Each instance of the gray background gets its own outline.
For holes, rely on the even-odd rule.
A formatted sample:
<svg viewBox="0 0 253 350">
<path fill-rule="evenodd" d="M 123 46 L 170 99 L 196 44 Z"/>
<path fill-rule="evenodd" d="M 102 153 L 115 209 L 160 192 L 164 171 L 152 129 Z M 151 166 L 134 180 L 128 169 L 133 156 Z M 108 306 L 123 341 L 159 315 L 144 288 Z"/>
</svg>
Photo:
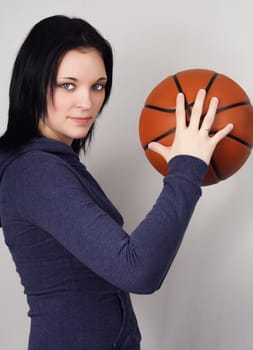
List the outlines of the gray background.
<svg viewBox="0 0 253 350">
<path fill-rule="evenodd" d="M 7 120 L 9 79 L 14 58 L 21 43 L 33 24 L 45 16 L 56 14 L 64 14 L 83 17 L 97 27 L 112 43 L 115 56 L 114 86 L 111 100 L 97 124 L 95 139 L 87 158 L 83 159 L 125 218 L 125 228 L 130 233 L 151 207 L 162 185 L 162 178 L 148 163 L 140 146 L 138 135 L 138 120 L 146 96 L 156 84 L 167 76 L 181 70 L 193 68 L 209 68 L 233 77 L 253 98 L 252 57 L 253 52 L 251 0 L 175 1 L 166 0 L 112 1 L 46 0 L 42 2 L 15 0 L 1 1 L 0 25 L 1 59 L 0 99 L 1 133 L 5 130 Z M 143 350 L 214 350 L 252 350 L 253 342 L 252 324 L 253 320 L 253 305 L 252 301 L 253 287 L 253 270 L 252 169 L 253 161 L 252 156 L 237 174 L 220 184 L 204 188 L 202 196 L 177 256 L 162 288 L 153 295 L 146 296 L 132 295 L 143 336 Z M 13 264 L 0 231 L 0 348 L 8 350 L 26 349 L 29 325 L 25 297 Z"/>
</svg>

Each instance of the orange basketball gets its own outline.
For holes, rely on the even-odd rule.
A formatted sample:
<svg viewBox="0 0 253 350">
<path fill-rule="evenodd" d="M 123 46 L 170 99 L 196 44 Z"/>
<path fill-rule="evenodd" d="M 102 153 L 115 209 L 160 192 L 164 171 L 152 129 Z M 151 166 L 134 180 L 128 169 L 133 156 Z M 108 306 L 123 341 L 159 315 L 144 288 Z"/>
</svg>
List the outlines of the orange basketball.
<svg viewBox="0 0 253 350">
<path fill-rule="evenodd" d="M 208 171 L 202 183 L 203 186 L 214 184 L 229 177 L 239 170 L 248 158 L 250 154 L 253 143 L 253 108 L 246 93 L 236 82 L 224 75 L 211 70 L 201 69 L 192 69 L 183 71 L 168 77 L 158 84 L 151 92 L 148 96 L 140 116 L 139 127 L 139 132 L 140 140 L 149 161 L 162 175 L 168 175 L 168 166 L 165 160 L 158 154 L 148 149 L 148 144 L 152 141 L 157 141 L 164 145 L 169 146 L 173 143 L 176 125 L 175 111 L 176 97 L 179 92 L 183 92 L 185 96 L 186 110 L 186 120 L 189 121 L 192 109 L 197 92 L 202 88 L 206 89 L 206 97 L 203 112 L 203 118 L 206 113 L 209 105 L 210 99 L 215 96 L 219 98 L 219 103 L 216 117 L 210 132 L 210 136 L 222 128 L 229 123 L 233 123 L 235 128 L 218 144 L 213 154 Z"/>
</svg>

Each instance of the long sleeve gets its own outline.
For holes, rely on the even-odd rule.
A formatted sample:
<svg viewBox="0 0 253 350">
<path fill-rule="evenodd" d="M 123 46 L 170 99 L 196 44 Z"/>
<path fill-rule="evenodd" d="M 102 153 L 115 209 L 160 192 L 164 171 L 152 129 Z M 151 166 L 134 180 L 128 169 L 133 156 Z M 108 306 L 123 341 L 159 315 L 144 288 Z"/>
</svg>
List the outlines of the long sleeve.
<svg viewBox="0 0 253 350">
<path fill-rule="evenodd" d="M 197 158 L 186 156 L 179 156 L 172 159 L 169 164 L 170 170 L 169 175 L 164 178 L 163 188 L 154 206 L 143 220 L 130 235 L 125 232 L 88 194 L 75 176 L 69 170 L 60 159 L 43 154 L 38 157 L 35 152 L 30 152 L 14 162 L 6 171 L 11 190 L 12 203 L 15 207 L 20 219 L 29 221 L 33 225 L 50 234 L 83 264 L 108 282 L 123 290 L 135 293 L 150 293 L 159 288 L 176 254 L 196 204 L 201 194 L 200 183 L 207 169 L 206 164 Z"/>
</svg>

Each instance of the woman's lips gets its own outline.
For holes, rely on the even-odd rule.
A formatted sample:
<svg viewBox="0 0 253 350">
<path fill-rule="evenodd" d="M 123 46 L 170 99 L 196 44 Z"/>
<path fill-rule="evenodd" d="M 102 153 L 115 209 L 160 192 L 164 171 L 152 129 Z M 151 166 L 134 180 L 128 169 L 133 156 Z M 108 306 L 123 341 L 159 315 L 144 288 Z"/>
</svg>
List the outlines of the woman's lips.
<svg viewBox="0 0 253 350">
<path fill-rule="evenodd" d="M 92 119 L 91 117 L 79 118 L 81 117 L 70 117 L 68 118 L 79 124 L 81 124 L 86 125 L 90 123 Z"/>
</svg>

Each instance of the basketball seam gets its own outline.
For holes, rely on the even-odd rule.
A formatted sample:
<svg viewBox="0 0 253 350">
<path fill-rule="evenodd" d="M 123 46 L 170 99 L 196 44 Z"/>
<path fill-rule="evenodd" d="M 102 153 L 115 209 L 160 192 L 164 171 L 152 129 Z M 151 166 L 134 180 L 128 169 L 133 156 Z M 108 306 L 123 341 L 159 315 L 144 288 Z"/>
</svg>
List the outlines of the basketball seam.
<svg viewBox="0 0 253 350">
<path fill-rule="evenodd" d="M 213 158 L 210 161 L 210 162 L 209 166 L 210 164 L 212 168 L 217 180 L 218 180 L 217 182 L 222 180 L 223 178 L 219 169 L 219 168 Z"/>
<path fill-rule="evenodd" d="M 225 136 L 225 138 L 229 138 L 235 141 L 236 141 L 242 145 L 246 146 L 247 148 L 251 150 L 253 146 L 253 145 L 252 145 L 244 140 L 243 140 L 240 138 L 232 134 L 229 134 Z M 213 130 L 212 129 L 209 133 L 211 136 L 211 134 L 215 134 L 217 132 Z"/>
<path fill-rule="evenodd" d="M 174 133 L 176 129 L 174 128 L 172 129 L 171 129 L 164 133 L 159 135 L 159 136 L 151 140 L 150 142 L 143 146 L 144 151 L 146 151 L 148 147 L 148 144 L 151 142 L 157 142 L 164 138 L 165 137 L 170 135 Z"/>
<path fill-rule="evenodd" d="M 240 102 L 229 105 L 222 107 L 218 108 L 216 112 L 216 114 L 217 114 L 226 110 L 227 110 L 238 107 L 243 106 L 249 105 L 250 107 L 251 103 L 248 101 L 240 101 Z M 151 109 L 159 111 L 166 113 L 175 113 L 176 111 L 176 109 L 175 108 L 171 109 L 164 108 L 149 104 L 145 104 L 144 107 L 144 108 Z M 188 103 L 188 106 L 191 107 L 193 106 L 194 102 L 190 103 Z"/>
<path fill-rule="evenodd" d="M 225 106 L 218 109 L 216 113 L 221 113 L 226 110 L 232 109 L 240 106 L 251 105 L 251 103 L 247 101 L 242 101 L 237 103 Z M 149 109 L 153 109 L 163 113 L 175 113 L 175 109 L 167 109 L 150 105 L 145 105 L 144 109 L 145 108 Z M 232 134 L 227 134 L 229 135 L 225 136 L 235 140 L 240 143 L 246 146 L 247 148 L 252 149 L 253 145 Z M 158 136 L 154 139 L 153 139 L 149 142 L 156 142 L 167 136 L 171 134 L 175 131 L 175 127 Z M 145 151 L 148 147 L 148 143 L 143 146 L 143 147 Z M 211 129 L 210 134 L 214 134 L 217 132 Z"/>
<path fill-rule="evenodd" d="M 185 93 L 183 91 L 183 90 L 181 85 L 177 76 L 177 74 L 176 74 L 172 76 L 174 77 L 173 78 L 177 88 L 179 92 Z M 189 115 L 190 117 L 191 113 L 191 109 L 186 97 L 184 93 L 184 95 L 185 103 L 185 110 Z"/>
<path fill-rule="evenodd" d="M 250 105 L 252 104 L 248 101 L 240 101 L 240 102 L 229 105 L 222 107 L 218 108 L 216 113 L 218 114 L 219 113 L 223 112 L 223 111 L 231 109 L 242 106 Z"/>
<path fill-rule="evenodd" d="M 176 129 L 174 128 L 172 129 L 171 129 L 162 134 L 161 134 L 148 142 L 148 143 L 143 146 L 144 151 L 146 151 L 150 142 L 157 142 L 161 140 L 165 137 L 170 135 L 174 133 Z M 232 134 L 229 134 L 225 136 L 225 139 L 228 138 L 232 139 L 240 144 L 245 146 L 250 150 L 252 149 L 253 145 L 247 142 Z M 212 130 L 208 133 L 211 135 L 216 133 L 217 132 Z"/>
<path fill-rule="evenodd" d="M 209 82 L 207 85 L 205 91 L 206 89 L 206 93 L 208 93 L 215 80 L 218 76 L 218 73 L 216 72 L 215 71 Z"/>
<path fill-rule="evenodd" d="M 175 113 L 176 111 L 175 107 L 174 109 L 168 109 L 152 105 L 148 104 L 145 104 L 144 108 L 151 109 L 167 113 Z"/>
<path fill-rule="evenodd" d="M 164 112 L 173 113 L 177 110 L 174 109 L 168 109 L 160 107 L 154 106 L 155 105 L 146 104 L 144 107 Z M 183 88 L 182 87 L 180 83 L 179 79 L 177 75 L 178 73 L 172 76 L 175 84 L 178 90 L 178 92 L 180 92 L 184 93 Z M 219 73 L 215 72 L 214 73 L 208 83 L 205 90 L 206 90 L 207 94 L 212 85 L 216 78 L 217 78 L 218 74 Z M 192 107 L 194 103 L 190 103 L 187 101 L 187 97 L 184 94 L 185 100 L 185 109 L 189 116 L 191 115 L 191 107 Z"/>
<path fill-rule="evenodd" d="M 210 79 L 205 89 L 206 91 L 207 94 L 213 84 L 219 73 L 215 72 L 214 73 Z M 189 118 L 191 115 L 191 111 L 192 113 L 191 107 L 195 104 L 193 103 L 189 103 L 187 100 L 187 98 L 184 93 L 184 95 L 185 99 L 185 109 L 188 114 L 189 114 Z M 180 92 L 185 93 L 181 85 L 178 77 L 176 73 L 175 75 L 172 76 L 178 90 Z"/>
</svg>

